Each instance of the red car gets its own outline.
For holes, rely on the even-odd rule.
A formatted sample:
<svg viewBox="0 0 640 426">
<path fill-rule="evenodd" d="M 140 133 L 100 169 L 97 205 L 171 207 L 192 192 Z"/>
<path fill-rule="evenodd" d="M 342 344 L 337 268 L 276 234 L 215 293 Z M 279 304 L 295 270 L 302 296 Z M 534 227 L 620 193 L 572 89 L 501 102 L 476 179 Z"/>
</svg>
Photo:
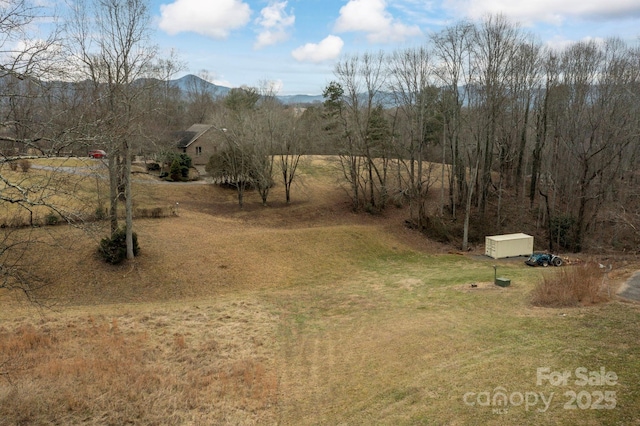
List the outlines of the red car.
<svg viewBox="0 0 640 426">
<path fill-rule="evenodd" d="M 88 152 L 90 153 L 88 154 L 90 158 L 94 158 L 98 159 L 101 158 L 105 158 L 107 155 L 105 151 L 101 150 L 93 150 Z"/>
</svg>

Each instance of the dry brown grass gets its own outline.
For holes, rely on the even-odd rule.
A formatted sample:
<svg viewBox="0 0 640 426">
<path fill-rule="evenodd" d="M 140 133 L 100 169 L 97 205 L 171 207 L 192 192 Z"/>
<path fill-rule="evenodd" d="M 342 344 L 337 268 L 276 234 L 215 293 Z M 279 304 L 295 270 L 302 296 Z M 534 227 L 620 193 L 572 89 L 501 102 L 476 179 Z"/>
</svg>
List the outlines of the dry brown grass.
<svg viewBox="0 0 640 426">
<path fill-rule="evenodd" d="M 46 229 L 46 238 L 30 253 L 33 273 L 48 277 L 48 285 L 35 294 L 38 301 L 53 308 L 38 312 L 8 294 L 0 294 L 5 309 L 0 314 L 0 372 L 6 372 L 6 382 L 0 377 L 0 424 L 55 422 L 59 423 L 214 424 L 277 423 L 283 390 L 279 359 L 282 315 L 274 305 L 255 298 L 256 292 L 330 283 L 357 272 L 357 263 L 370 247 L 393 245 L 406 249 L 409 244 L 424 244 L 397 224 L 397 231 L 409 237 L 404 243 L 388 233 L 385 217 L 360 217 L 349 212 L 347 196 L 335 188 L 334 178 L 305 176 L 293 194 L 293 203 L 287 207 L 281 190 L 275 188 L 269 208 L 262 207 L 256 194 L 248 194 L 245 210 L 238 209 L 233 191 L 200 184 L 134 183 L 136 206 L 177 206 L 177 215 L 160 220 L 148 219 L 135 221 L 142 254 L 131 264 L 115 267 L 103 263 L 94 253 L 97 242 L 106 233 L 105 224 L 97 222 L 81 230 L 65 226 Z M 44 315 L 34 322 L 33 315 Z"/>
<path fill-rule="evenodd" d="M 257 421 L 273 422 L 272 406 L 277 400 L 278 384 L 273 366 L 275 319 L 248 302 L 241 305 L 205 306 L 166 309 L 161 312 L 131 312 L 110 318 L 103 315 L 52 315 L 37 325 L 17 323 L 12 330 L 3 329 L 0 335 L 0 351 L 7 380 L 0 384 L 0 424 L 39 424 L 45 422 L 64 424 L 86 423 L 95 424 L 186 424 L 242 423 L 250 417 Z"/>
<path fill-rule="evenodd" d="M 576 306 L 580 304 L 585 305 L 601 302 L 608 300 L 608 295 L 603 287 L 604 277 L 604 271 L 599 265 L 593 262 L 589 262 L 582 265 L 565 267 L 553 273 L 545 274 L 532 292 L 532 303 L 537 306 L 557 307 Z"/>
<path fill-rule="evenodd" d="M 106 194 L 108 182 L 102 177 L 103 173 L 97 164 L 85 163 L 78 159 L 35 159 L 30 161 L 31 166 L 26 171 L 22 168 L 15 170 L 11 167 L 4 165 L 0 167 L 2 174 L 15 186 L 10 186 L 5 183 L 0 184 L 4 197 L 14 197 L 19 200 L 24 197 L 24 190 L 28 194 L 29 200 L 37 205 L 24 209 L 17 203 L 4 203 L 0 209 L 0 224 L 5 226 L 16 227 L 27 225 L 40 225 L 46 223 L 46 216 L 52 214 L 59 215 L 46 205 L 53 205 L 66 216 L 76 220 L 90 217 L 95 213 L 95 209 Z M 79 173 L 68 173 L 69 170 L 77 170 Z"/>
<path fill-rule="evenodd" d="M 113 267 L 93 255 L 99 239 L 107 233 L 100 223 L 83 230 L 63 226 L 41 229 L 47 240 L 29 253 L 33 272 L 49 278 L 48 286 L 37 292 L 38 299 L 54 308 L 38 309 L 5 292 L 0 297 L 0 425 L 31 424 L 284 424 L 590 424 L 638 422 L 634 401 L 640 381 L 637 356 L 639 336 L 636 325 L 640 315 L 632 306 L 613 303 L 564 311 L 530 306 L 528 296 L 540 271 L 507 261 L 500 263 L 501 273 L 513 279 L 511 288 L 465 290 L 469 283 L 491 282 L 494 261 L 447 254 L 449 248 L 430 242 L 402 225 L 407 211 L 391 208 L 380 216 L 350 214 L 348 197 L 337 186 L 328 159 L 310 159 L 290 206 L 284 205 L 282 188 L 275 186 L 269 208 L 261 207 L 258 195 L 249 192 L 244 210 L 238 210 L 234 192 L 202 184 L 135 184 L 137 206 L 178 206 L 178 216 L 134 221 L 142 252 L 132 263 Z M 603 364 L 620 375 L 619 409 L 607 412 L 563 410 L 561 405 L 542 415 L 514 408 L 508 416 L 496 416 L 488 409 L 463 405 L 464 392 L 490 390 L 501 385 L 519 391 L 535 390 L 535 368 L 542 365 L 564 370 L 584 365 L 596 369 Z"/>
</svg>

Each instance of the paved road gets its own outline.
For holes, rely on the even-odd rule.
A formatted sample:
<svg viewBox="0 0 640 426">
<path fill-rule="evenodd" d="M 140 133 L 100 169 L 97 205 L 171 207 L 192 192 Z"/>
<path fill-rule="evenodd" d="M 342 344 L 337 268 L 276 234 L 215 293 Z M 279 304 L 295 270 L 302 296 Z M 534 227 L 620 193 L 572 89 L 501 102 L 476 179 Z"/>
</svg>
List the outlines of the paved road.
<svg viewBox="0 0 640 426">
<path fill-rule="evenodd" d="M 638 271 L 626 282 L 622 289 L 618 294 L 621 297 L 632 300 L 640 301 L 640 271 Z"/>
</svg>

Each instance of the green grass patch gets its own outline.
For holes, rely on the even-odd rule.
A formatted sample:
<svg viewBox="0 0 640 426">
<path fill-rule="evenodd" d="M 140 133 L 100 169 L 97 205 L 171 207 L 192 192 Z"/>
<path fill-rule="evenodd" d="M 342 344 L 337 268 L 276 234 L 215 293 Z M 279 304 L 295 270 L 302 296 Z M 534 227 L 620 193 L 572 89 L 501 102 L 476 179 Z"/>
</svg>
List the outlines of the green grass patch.
<svg viewBox="0 0 640 426">
<path fill-rule="evenodd" d="M 302 289 L 294 294 L 275 294 L 284 310 L 295 309 L 297 315 L 282 324 L 290 332 L 281 334 L 290 361 L 298 374 L 301 407 L 284 412 L 288 423 L 304 422 L 303 412 L 314 409 L 324 413 L 323 423 L 426 424 L 595 424 L 638 421 L 635 402 L 640 389 L 638 371 L 640 333 L 635 325 L 640 318 L 640 313 L 632 306 L 618 303 L 561 310 L 530 306 L 529 295 L 539 276 L 538 271 L 513 262 L 499 265 L 499 271 L 512 278 L 514 285 L 505 289 L 491 286 L 472 290 L 463 286 L 468 282 L 493 281 L 493 263 L 455 255 L 429 255 L 409 250 L 370 250 L 374 255 L 361 257 L 355 276 L 330 285 L 316 285 L 312 293 Z M 537 385 L 538 367 L 555 371 L 570 371 L 575 376 L 576 369 L 615 371 L 621 380 L 614 386 L 577 386 L 574 378 L 565 386 L 552 386 L 547 382 Z M 599 391 L 615 392 L 618 404 L 615 409 L 606 409 L 597 404 Z M 571 409 L 572 392 L 581 396 L 581 408 Z M 502 391 L 513 399 L 505 405 L 498 405 Z M 584 408 L 588 397 L 596 408 Z M 332 394 L 330 401 L 319 399 L 323 394 Z M 316 376 L 310 373 L 316 369 L 323 374 Z M 485 395 L 491 396 L 485 405 Z M 297 321 L 303 315 L 304 323 Z"/>
</svg>

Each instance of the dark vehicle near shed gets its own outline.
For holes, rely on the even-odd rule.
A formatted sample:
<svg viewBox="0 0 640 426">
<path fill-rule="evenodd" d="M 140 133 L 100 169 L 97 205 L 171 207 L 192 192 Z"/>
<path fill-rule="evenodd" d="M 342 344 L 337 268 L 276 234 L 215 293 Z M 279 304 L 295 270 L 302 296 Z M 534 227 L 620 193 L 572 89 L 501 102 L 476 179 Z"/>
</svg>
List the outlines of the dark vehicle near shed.
<svg viewBox="0 0 640 426">
<path fill-rule="evenodd" d="M 534 253 L 524 262 L 530 266 L 541 266 L 546 267 L 550 265 L 559 267 L 563 264 L 563 260 L 561 257 L 548 253 Z"/>
</svg>

